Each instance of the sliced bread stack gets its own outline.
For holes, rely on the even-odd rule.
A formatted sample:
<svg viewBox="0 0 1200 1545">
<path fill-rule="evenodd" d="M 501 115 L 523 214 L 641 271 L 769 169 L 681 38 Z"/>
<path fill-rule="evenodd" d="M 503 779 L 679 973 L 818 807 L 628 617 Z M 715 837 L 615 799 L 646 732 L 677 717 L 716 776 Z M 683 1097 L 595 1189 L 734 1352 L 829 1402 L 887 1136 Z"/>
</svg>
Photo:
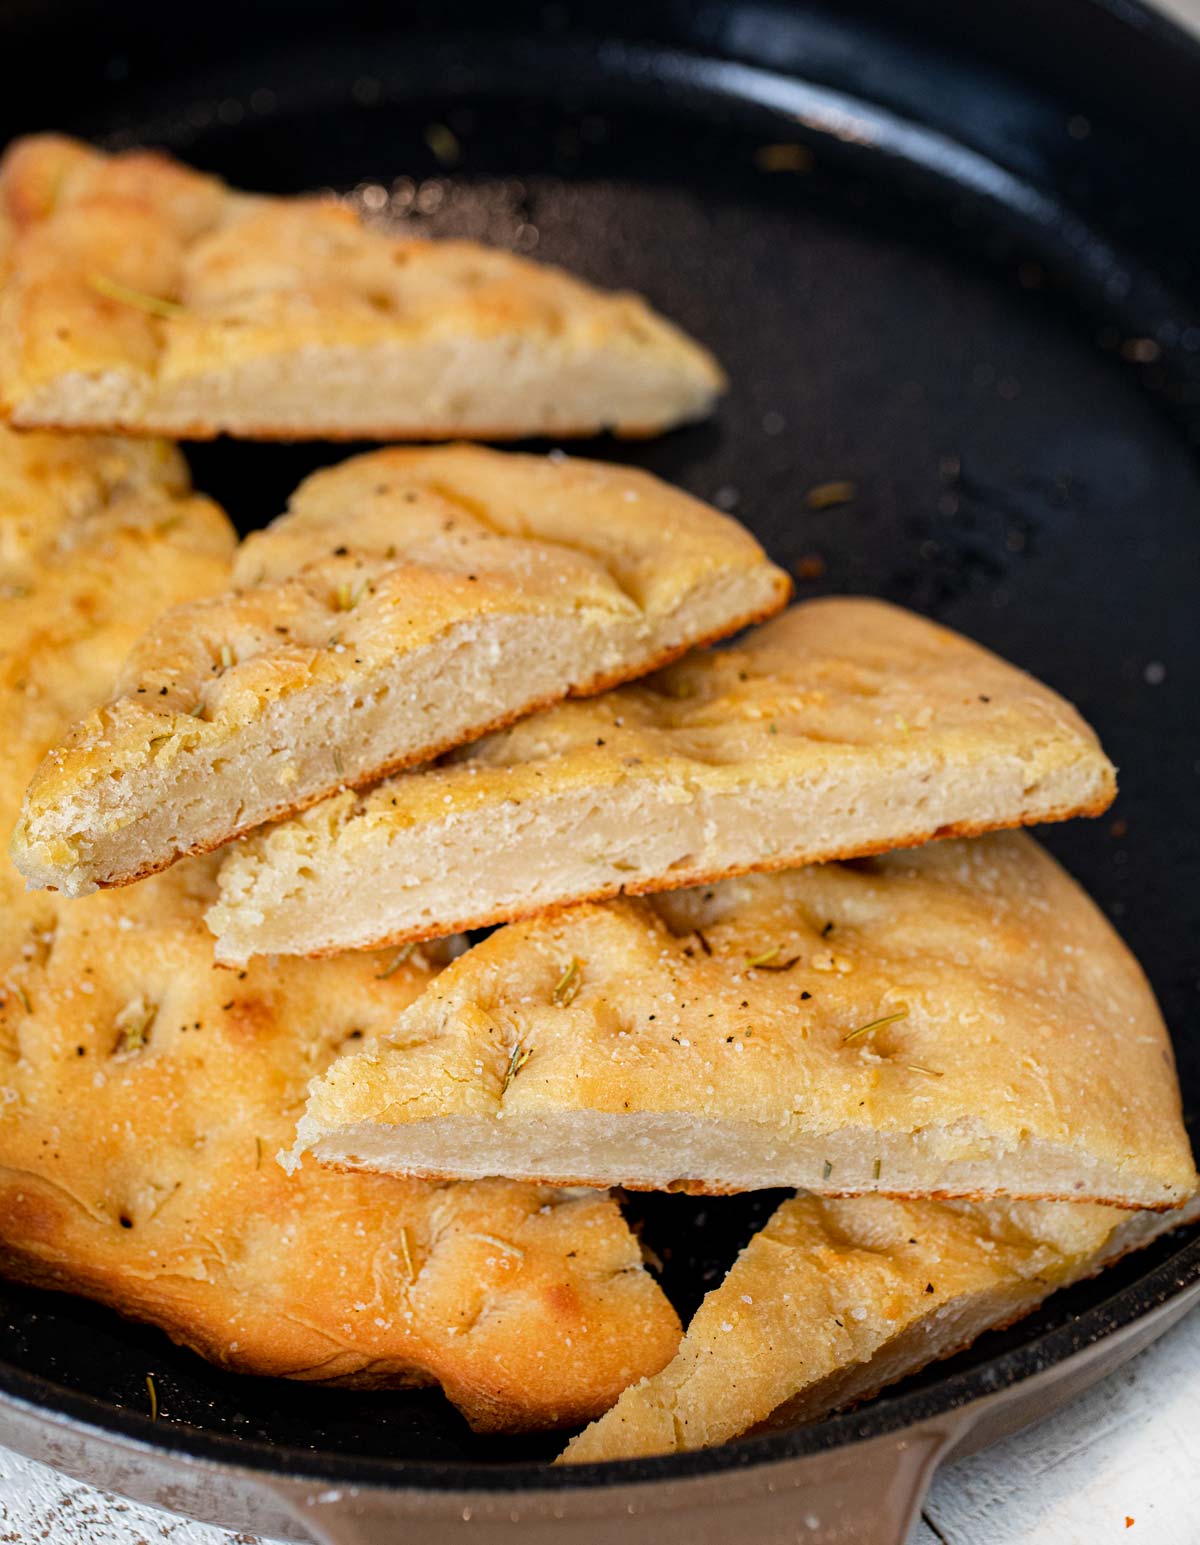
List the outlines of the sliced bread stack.
<svg viewBox="0 0 1200 1545">
<path fill-rule="evenodd" d="M 729 1193 L 783 1186 L 799 1192 L 748 1247 L 665 1368 L 658 1329 L 638 1386 L 566 1454 L 572 1460 L 704 1443 L 861 1397 L 1176 1223 L 1197 1189 L 1166 1032 L 1142 973 L 1090 900 L 1029 837 L 1005 828 L 1103 811 L 1116 790 L 1113 769 L 1080 716 L 1045 686 L 949 631 L 878 601 L 829 599 L 795 607 L 728 647 L 703 647 L 786 605 L 788 582 L 737 523 L 643 474 L 588 462 L 453 448 L 373 453 L 312 477 L 282 518 L 241 543 L 227 588 L 166 611 L 131 650 L 112 695 L 48 750 L 27 791 L 12 850 L 27 879 L 72 897 L 119 886 L 224 845 L 208 915 L 218 960 L 241 973 L 287 957 L 378 950 L 382 979 L 428 961 L 427 940 L 504 923 L 437 973 L 393 1019 L 319 1064 L 285 1164 L 297 1177 L 333 1171 L 391 1176 L 396 1184 L 464 1182 Z M 716 1399 L 736 1370 L 745 1399 Z"/>
<path fill-rule="evenodd" d="M 706 414 L 725 385 L 713 358 L 642 301 L 473 243 L 413 240 L 371 226 L 337 200 L 253 197 L 153 153 L 106 154 L 52 135 L 13 145 L 0 166 L 0 417 L 0 713 L 8 746 L 0 790 L 16 867 L 0 873 L 0 1266 L 22 1280 L 91 1294 L 238 1370 L 371 1386 L 437 1382 L 481 1431 L 584 1425 L 562 1457 L 578 1462 L 703 1446 L 858 1401 L 1197 1213 L 1197 1188 L 1167 1033 L 1139 967 L 1086 895 L 1017 827 L 1102 812 L 1115 795 L 1115 772 L 1081 717 L 1052 691 L 947 629 L 873 600 L 829 599 L 785 610 L 791 585 L 739 523 L 643 473 L 613 464 L 449 446 L 370 453 L 310 477 L 281 517 L 240 544 L 169 446 L 38 432 L 416 439 L 653 432 Z M 616 1187 L 707 1193 L 791 1190 L 682 1332 L 611 1192 Z"/>
</svg>

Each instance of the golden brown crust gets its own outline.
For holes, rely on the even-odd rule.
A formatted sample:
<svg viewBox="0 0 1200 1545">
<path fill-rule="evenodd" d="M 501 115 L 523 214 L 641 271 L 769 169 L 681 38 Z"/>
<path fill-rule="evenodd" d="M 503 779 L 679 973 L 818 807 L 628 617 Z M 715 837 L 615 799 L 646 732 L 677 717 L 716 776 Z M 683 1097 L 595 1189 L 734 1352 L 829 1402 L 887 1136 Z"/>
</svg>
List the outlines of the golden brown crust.
<svg viewBox="0 0 1200 1545">
<path fill-rule="evenodd" d="M 1179 1201 L 1144 1204 L 1126 1201 L 1114 1201 L 1082 1191 L 1041 1191 L 1022 1187 L 1019 1199 L 1024 1202 L 1064 1203 L 1102 1206 L 1115 1212 L 1165 1214 L 1179 1211 Z M 986 1204 L 997 1201 L 995 1188 L 902 1190 L 882 1185 L 869 1193 L 897 1201 L 934 1201 Z M 697 1197 L 719 1197 L 744 1194 L 744 1187 L 715 1185 L 705 1180 L 674 1179 L 666 1186 L 625 1179 L 614 1189 L 638 1193 L 661 1192 Z M 614 1188 L 587 1177 L 561 1175 L 547 1176 L 536 1183 L 566 1189 L 587 1189 L 606 1191 Z M 459 1179 L 455 1172 L 421 1167 L 405 1171 L 406 1178 L 445 1185 Z M 342 1158 L 322 1159 L 323 1167 L 344 1174 L 371 1173 L 370 1165 L 355 1165 Z M 849 1199 L 863 1196 L 862 1190 L 842 1190 L 835 1187 L 820 1191 L 822 1198 Z"/>
<path fill-rule="evenodd" d="M 12 866 L 0 861 L 0 1261 L 9 1276 L 87 1295 L 161 1329 L 220 1365 L 242 1372 L 381 1387 L 438 1381 L 477 1427 L 507 1430 L 575 1422 L 608 1406 L 629 1378 L 667 1359 L 679 1332 L 674 1313 L 642 1269 L 639 1250 L 610 1197 L 578 1198 L 506 1181 L 451 1187 L 328 1173 L 311 1164 L 289 1178 L 274 1157 L 290 1141 L 307 1080 L 343 1046 L 384 1027 L 437 970 L 439 956 L 418 952 L 402 963 L 365 955 L 338 963 L 258 965 L 236 975 L 216 968 L 202 914 L 213 897 L 213 862 L 196 859 L 140 886 L 68 903 L 25 889 Z M 48 742 L 106 689 L 130 643 L 158 610 L 224 584 L 235 539 L 216 506 L 187 495 L 184 464 L 167 447 L 0 433 L 0 703 L 6 753 L 0 765 L 0 818 L 11 819 L 29 770 Z"/>
<path fill-rule="evenodd" d="M 919 616 L 875 600 L 841 597 L 804 602 L 727 649 L 697 651 L 664 671 L 583 703 L 561 703 L 416 772 L 388 779 L 357 800 L 344 796 L 260 835 L 229 855 L 221 876 L 222 900 L 210 918 L 222 959 L 241 960 L 256 952 L 318 955 L 530 917 L 578 902 L 676 889 L 752 872 L 767 872 L 1102 811 L 1116 792 L 1114 771 L 1089 727 L 1058 694 L 975 644 Z M 352 878 L 368 869 L 375 879 L 368 891 Z"/>
<path fill-rule="evenodd" d="M 449 424 L 433 430 L 398 429 L 379 423 L 324 429 L 319 438 L 336 445 L 372 441 L 417 445 L 431 440 L 497 442 L 534 438 L 532 432 L 513 421 L 485 425 Z M 232 438 L 284 445 L 308 442 L 316 438 L 310 429 L 284 430 L 246 421 L 234 435 L 212 419 L 171 426 L 170 438 L 187 441 L 208 441 L 227 434 Z M 135 438 L 159 436 L 161 432 L 143 427 L 135 421 L 112 418 L 87 424 L 87 434 Z M 663 431 L 662 426 L 624 426 L 607 431 L 617 440 L 634 442 L 658 437 Z M 35 430 L 65 434 L 79 432 L 74 423 L 21 423 L 9 417 L 9 427 L 22 434 Z M 559 430 L 565 438 L 595 437 L 580 430 L 576 436 Z M 4 416 L 4 405 L 0 402 L 0 417 Z"/>
<path fill-rule="evenodd" d="M 1151 1210 L 1176 1205 L 1196 1187 L 1167 1033 L 1142 972 L 1092 903 L 1028 837 L 1011 833 L 925 846 L 876 858 L 724 881 L 708 889 L 574 907 L 496 932 L 457 961 L 369 1051 L 341 1059 L 312 1089 L 301 1138 L 325 1160 L 402 1173 L 502 1173 L 622 1186 L 716 1192 L 798 1184 L 814 1191 L 980 1198 L 995 1194 L 1098 1201 Z"/>
<path fill-rule="evenodd" d="M 201 854 L 260 824 L 439 752 L 568 693 L 592 694 L 683 653 L 695 640 L 717 638 L 786 604 L 789 582 L 739 524 L 641 471 L 562 457 L 534 457 L 458 446 L 374 452 L 313 475 L 295 492 L 287 514 L 241 544 L 229 591 L 178 609 L 155 624 L 130 656 L 112 699 L 81 722 L 46 756 L 31 784 L 13 848 L 27 879 L 76 893 L 146 877 L 187 852 Z"/>
<path fill-rule="evenodd" d="M 1170 1220 L 1081 1204 L 896 1202 L 874 1197 L 840 1201 L 801 1195 L 783 1203 L 738 1257 L 725 1280 L 701 1303 L 672 1361 L 661 1373 L 625 1392 L 614 1408 L 570 1443 L 560 1462 L 591 1462 L 707 1447 L 752 1431 L 812 1421 L 871 1396 L 934 1360 L 954 1356 L 986 1331 L 1014 1323 L 1053 1292 L 1089 1276 L 1200 1210 L 1193 1204 Z"/>
<path fill-rule="evenodd" d="M 384 778 L 440 757 L 461 743 L 458 736 L 432 747 L 389 762 L 358 778 L 323 787 L 301 801 L 277 809 L 262 820 L 277 821 L 293 817 L 347 788 L 365 787 Z M 179 859 L 204 855 L 246 836 L 263 821 L 257 821 L 234 829 L 226 836 L 186 847 L 160 863 L 144 866 L 136 872 L 116 878 L 97 880 L 97 889 L 107 889 L 132 884 L 163 871 Z M 686 655 L 691 648 L 707 646 L 732 633 L 761 621 L 786 604 L 787 596 L 784 592 L 778 604 L 746 614 L 719 631 L 710 633 L 693 645 L 685 644 L 661 651 L 647 667 L 647 671 L 655 671 Z M 483 735 L 503 731 L 530 712 L 535 712 L 550 706 L 559 699 L 546 696 L 529 709 L 513 712 L 497 718 L 476 733 Z M 567 695 L 576 698 L 599 694 L 629 679 L 626 672 L 612 673 L 571 689 Z M 422 941 L 464 931 L 471 926 L 486 926 L 481 923 L 419 934 Z M 313 951 L 312 958 L 327 957 L 340 951 Z M 381 941 L 386 944 L 409 942 L 407 936 Z M 360 947 L 367 949 L 381 947 L 367 943 Z"/>
<path fill-rule="evenodd" d="M 37 136 L 11 145 L 0 168 L 0 205 L 10 225 L 7 293 L 0 307 L 2 407 L 17 428 L 115 429 L 207 438 L 222 432 L 273 439 L 523 437 L 535 434 L 649 434 L 707 413 L 726 383 L 713 358 L 634 295 L 603 293 L 548 265 L 468 242 L 403 239 L 367 226 L 335 200 L 252 198 L 151 151 L 107 156 L 59 136 Z"/>
<path fill-rule="evenodd" d="M 745 875 L 778 872 L 795 866 L 790 858 L 764 858 L 759 861 L 707 871 L 672 870 L 671 874 L 597 889 L 571 899 L 531 908 L 495 909 L 486 913 L 476 913 L 455 922 L 397 931 L 363 940 L 355 948 L 378 950 L 445 937 L 449 933 L 463 933 L 496 926 L 558 916 L 578 904 L 604 902 L 629 897 L 652 895 L 675 889 L 703 887 Z M 929 842 L 968 838 L 1012 828 L 1014 823 L 1008 822 L 961 822 L 918 833 L 905 834 L 887 842 L 866 845 L 854 844 L 823 855 L 819 862 L 842 862 L 922 846 Z M 1037 814 L 1036 824 L 1053 824 L 1076 818 L 1096 818 L 1110 808 L 1116 789 L 1093 804 L 1082 808 L 1068 807 Z M 304 950 L 304 956 L 311 959 L 328 958 L 346 952 L 342 946 Z M 574 1179 L 555 1183 L 574 1185 L 587 1183 Z"/>
</svg>

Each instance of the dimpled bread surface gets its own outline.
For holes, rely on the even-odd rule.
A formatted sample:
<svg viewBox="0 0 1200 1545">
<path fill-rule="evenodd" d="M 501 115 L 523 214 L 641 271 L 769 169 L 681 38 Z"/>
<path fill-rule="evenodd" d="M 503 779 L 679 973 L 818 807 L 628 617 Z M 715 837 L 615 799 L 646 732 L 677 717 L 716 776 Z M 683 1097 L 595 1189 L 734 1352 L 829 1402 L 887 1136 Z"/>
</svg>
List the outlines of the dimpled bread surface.
<svg viewBox="0 0 1200 1545">
<path fill-rule="evenodd" d="M 0 207 L 10 230 L 0 242 L 0 406 L 15 426 L 170 434 L 177 437 L 440 439 L 591 435 L 607 429 L 629 436 L 649 435 L 708 414 L 726 382 L 710 354 L 633 294 L 604 293 L 557 268 L 467 241 L 418 239 L 371 228 L 335 199 L 250 197 L 155 152 L 102 153 L 71 139 L 42 134 L 13 143 L 0 166 Z"/>
<path fill-rule="evenodd" d="M 511 1430 L 583 1421 L 605 1409 L 625 1385 L 664 1364 L 678 1340 L 678 1319 L 642 1267 L 639 1249 L 612 1200 L 497 1180 L 477 1185 L 434 1185 L 306 1167 L 288 1178 L 275 1159 L 292 1138 L 306 1083 L 342 1049 L 384 1028 L 436 974 L 437 957 L 357 955 L 340 962 L 260 964 L 240 974 L 216 968 L 202 914 L 215 896 L 212 858 L 190 860 L 139 886 L 68 902 L 26 889 L 11 864 L 0 864 L 0 1261 L 10 1277 L 80 1293 L 153 1324 L 220 1365 L 237 1371 L 370 1386 L 440 1383 L 477 1428 Z M 189 494 L 182 460 L 158 442 L 111 442 L 0 431 L 0 709 L 7 745 L 0 771 L 0 810 L 11 823 L 29 773 L 47 745 L 106 691 L 131 644 L 159 611 L 225 585 L 235 537 L 217 506 Z"/>
</svg>

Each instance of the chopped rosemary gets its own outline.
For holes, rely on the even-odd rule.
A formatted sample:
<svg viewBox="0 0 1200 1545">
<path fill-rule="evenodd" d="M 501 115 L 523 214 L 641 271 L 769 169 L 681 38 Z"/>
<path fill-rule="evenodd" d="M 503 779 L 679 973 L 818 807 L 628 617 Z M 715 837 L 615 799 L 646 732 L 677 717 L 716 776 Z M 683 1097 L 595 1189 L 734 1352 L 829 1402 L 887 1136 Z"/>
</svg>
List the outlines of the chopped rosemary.
<svg viewBox="0 0 1200 1545">
<path fill-rule="evenodd" d="M 888 1015 L 883 1016 L 865 1024 L 849 1032 L 842 1037 L 843 1044 L 850 1044 L 878 1029 L 902 1019 L 906 1017 L 909 1011 L 907 1006 L 903 1006 L 899 1009 Z"/>
<path fill-rule="evenodd" d="M 857 492 L 856 485 L 850 481 L 832 481 L 814 486 L 806 494 L 805 501 L 809 509 L 817 511 L 845 504 L 854 500 Z"/>
<path fill-rule="evenodd" d="M 577 957 L 573 957 L 553 988 L 551 996 L 553 1004 L 563 1007 L 569 1005 L 577 995 L 581 985 L 581 964 Z"/>
<path fill-rule="evenodd" d="M 368 582 L 364 580 L 356 587 L 352 587 L 348 581 L 342 582 L 335 593 L 335 609 L 341 611 L 352 611 L 368 590 Z"/>
<path fill-rule="evenodd" d="M 404 1262 L 408 1280 L 410 1284 L 416 1281 L 416 1272 L 410 1245 L 408 1228 L 402 1225 L 399 1232 L 400 1249 Z"/>
<path fill-rule="evenodd" d="M 228 644 L 222 644 L 220 651 L 220 662 L 223 669 L 228 670 L 233 667 L 234 659 L 232 649 Z"/>
<path fill-rule="evenodd" d="M 767 173 L 789 172 L 804 173 L 810 170 L 813 164 L 813 154 L 806 146 L 796 143 L 777 143 L 760 146 L 754 153 L 753 160 L 757 168 Z"/>
<path fill-rule="evenodd" d="M 514 1047 L 506 1070 L 500 1093 L 501 1100 L 513 1081 L 527 1062 L 532 1054 L 531 1049 L 524 1046 L 523 1042 L 518 1042 Z"/>
<path fill-rule="evenodd" d="M 519 1247 L 496 1236 L 487 1233 L 479 1232 L 473 1236 L 490 1244 L 504 1253 L 518 1259 L 524 1259 L 525 1252 Z"/>
<path fill-rule="evenodd" d="M 163 297 L 153 295 L 122 284 L 102 274 L 91 274 L 88 279 L 89 285 L 98 293 L 107 298 L 143 311 L 156 317 L 165 319 L 182 314 L 186 309 L 182 304 Z"/>
<path fill-rule="evenodd" d="M 31 1002 L 27 991 L 23 984 L 19 984 L 14 989 L 15 993 L 21 1004 L 26 1014 L 32 1013 Z"/>
<path fill-rule="evenodd" d="M 944 1072 L 940 1070 L 936 1070 L 920 1065 L 919 1064 L 905 1064 L 908 1070 L 934 1078 L 940 1078 L 944 1076 Z"/>
<path fill-rule="evenodd" d="M 713 953 L 711 946 L 704 934 L 699 928 L 695 928 L 694 933 L 705 955 L 711 957 Z"/>
<path fill-rule="evenodd" d="M 823 1164 L 822 1178 L 827 1179 L 831 1176 L 833 1169 L 832 1162 L 826 1159 Z"/>
<path fill-rule="evenodd" d="M 332 750 L 332 757 L 335 769 L 339 777 L 344 776 L 344 765 L 342 755 L 340 749 L 335 746 Z"/>
<path fill-rule="evenodd" d="M 145 1383 L 149 1398 L 150 1408 L 150 1420 L 157 1421 L 159 1412 L 158 1399 L 154 1375 L 148 1372 L 145 1376 Z"/>
<path fill-rule="evenodd" d="M 256 1170 L 261 1170 L 263 1155 L 263 1143 L 261 1137 L 256 1136 L 255 1140 L 256 1154 Z"/>
<path fill-rule="evenodd" d="M 746 965 L 750 968 L 762 967 L 776 958 L 781 952 L 783 946 L 777 946 L 758 955 L 746 957 Z"/>
<path fill-rule="evenodd" d="M 772 962 L 762 961 L 752 968 L 765 971 L 785 972 L 791 970 L 799 961 L 801 957 L 797 954 L 781 962 Z"/>
<path fill-rule="evenodd" d="M 384 969 L 377 973 L 377 980 L 388 980 L 409 957 L 416 945 L 411 942 L 400 947 L 393 959 Z"/>
<path fill-rule="evenodd" d="M 449 168 L 457 165 L 461 158 L 461 147 L 458 138 L 449 127 L 441 123 L 432 123 L 425 129 L 424 136 L 425 142 L 441 166 Z"/>
<path fill-rule="evenodd" d="M 125 1007 L 115 1022 L 118 1035 L 112 1054 L 116 1060 L 128 1060 L 143 1051 L 148 1043 L 150 1031 L 158 1012 L 157 1005 L 145 1003 L 140 997 Z"/>
<path fill-rule="evenodd" d="M 873 1177 L 876 1181 L 880 1178 L 882 1165 L 881 1163 L 881 1159 L 877 1157 L 874 1161 L 873 1170 Z"/>
</svg>

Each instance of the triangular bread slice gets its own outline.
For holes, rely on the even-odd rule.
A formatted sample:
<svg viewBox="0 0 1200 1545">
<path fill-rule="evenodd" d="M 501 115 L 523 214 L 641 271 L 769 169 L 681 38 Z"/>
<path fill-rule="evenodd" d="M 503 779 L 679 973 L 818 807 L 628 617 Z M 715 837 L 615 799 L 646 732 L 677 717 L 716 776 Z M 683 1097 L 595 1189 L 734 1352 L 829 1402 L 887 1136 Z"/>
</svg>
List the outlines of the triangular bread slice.
<svg viewBox="0 0 1200 1545">
<path fill-rule="evenodd" d="M 630 436 L 653 434 L 708 413 L 726 383 L 712 356 L 632 293 L 605 293 L 554 267 L 469 241 L 417 239 L 367 225 L 337 199 L 250 197 L 154 152 L 103 154 L 75 141 L 45 134 L 14 143 L 0 166 L 0 204 L 11 227 L 6 260 L 0 236 L 0 404 L 15 426 L 162 433 L 182 437 L 438 439 L 589 435 L 608 429 Z"/>
<path fill-rule="evenodd" d="M 1141 969 L 1088 897 L 1027 835 L 1008 833 L 936 844 L 882 857 L 728 880 L 712 888 L 582 906 L 497 931 L 454 964 L 375 1047 L 340 1060 L 313 1086 L 297 1146 L 332 1164 L 429 1175 L 488 1175 L 706 1193 L 790 1186 L 823 1193 L 1080 1199 L 1159 1209 L 1178 1205 L 1197 1188 L 1168 1036 Z"/>
<path fill-rule="evenodd" d="M 608 1407 L 630 1380 L 661 1368 L 678 1344 L 678 1318 L 642 1266 L 640 1251 L 612 1199 L 508 1182 L 439 1186 L 307 1167 L 288 1178 L 274 1157 L 292 1139 L 307 1080 L 344 1047 L 383 1028 L 436 975 L 437 959 L 417 951 L 402 964 L 365 954 L 334 962 L 260 963 L 236 975 L 216 967 L 202 914 L 214 895 L 213 859 L 191 860 L 140 886 L 69 903 L 32 891 L 0 856 L 0 1270 L 25 1282 L 80 1293 L 153 1325 L 221 1366 L 241 1372 L 372 1387 L 438 1383 L 479 1429 L 537 1428 L 587 1419 Z M 0 771 L 0 818 L 12 820 L 25 781 L 45 746 L 106 690 L 130 642 L 162 607 L 225 584 L 235 536 L 215 505 L 187 496 L 184 464 L 164 446 L 0 433 L 0 717 L 6 740 Z"/>
<path fill-rule="evenodd" d="M 522 917 L 564 903 L 706 883 L 727 875 L 887 850 L 925 840 L 1100 812 L 1114 797 L 1114 770 L 1079 715 L 1051 690 L 962 637 L 903 610 L 874 600 L 828 599 L 799 604 L 733 648 L 697 652 L 658 675 L 587 702 L 559 705 L 451 756 L 444 765 L 395 777 L 361 797 L 348 793 L 255 837 L 229 854 L 221 875 L 222 900 L 211 917 L 220 959 L 238 963 L 257 951 L 314 954 L 416 939 Z"/>
<path fill-rule="evenodd" d="M 76 894 L 139 878 L 336 791 L 431 756 L 569 693 L 591 693 L 650 670 L 700 640 L 719 637 L 786 604 L 789 581 L 738 523 L 641 471 L 558 456 L 526 456 L 461 446 L 374 452 L 313 475 L 298 488 L 286 515 L 242 542 L 229 591 L 162 616 L 133 651 L 110 702 L 87 717 L 47 756 L 32 782 L 14 841 L 15 862 L 31 882 Z"/>
<path fill-rule="evenodd" d="M 932 1362 L 964 1349 L 987 1330 L 1010 1324 L 1035 1309 L 1052 1292 L 1094 1274 L 1107 1264 L 1200 1212 L 1195 1202 L 1179 1214 L 1132 1213 L 1088 1204 L 1041 1202 L 903 1202 L 877 1197 L 836 1200 L 803 1195 L 783 1203 L 697 1310 L 674 1358 L 661 1372 L 627 1390 L 611 1410 L 571 1441 L 558 1462 L 583 1463 L 700 1449 L 728 1441 L 757 1428 L 805 1423 L 865 1399 Z"/>
</svg>

